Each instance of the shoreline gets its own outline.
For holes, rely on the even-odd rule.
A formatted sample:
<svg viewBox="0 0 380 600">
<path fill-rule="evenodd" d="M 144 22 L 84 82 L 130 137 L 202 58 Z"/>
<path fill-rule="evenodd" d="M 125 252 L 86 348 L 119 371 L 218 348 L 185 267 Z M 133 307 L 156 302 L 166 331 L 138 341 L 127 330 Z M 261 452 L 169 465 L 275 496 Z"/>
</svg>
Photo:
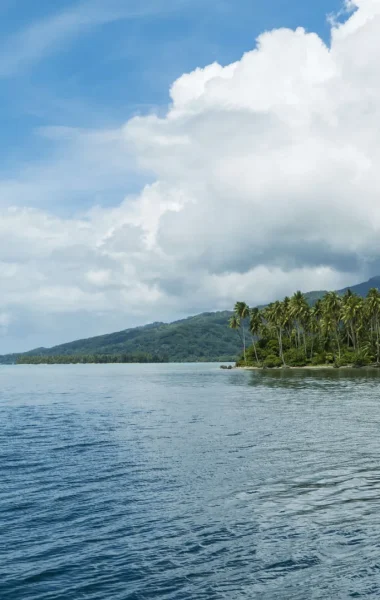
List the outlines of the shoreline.
<svg viewBox="0 0 380 600">
<path fill-rule="evenodd" d="M 264 371 L 268 370 L 273 371 L 301 370 L 349 370 L 379 370 L 380 366 L 376 365 L 355 366 L 351 365 L 347 365 L 336 367 L 333 365 L 308 365 L 304 366 L 294 366 L 268 367 L 246 366 L 241 367 L 239 366 L 232 367 L 235 369 L 247 370 Z"/>
</svg>

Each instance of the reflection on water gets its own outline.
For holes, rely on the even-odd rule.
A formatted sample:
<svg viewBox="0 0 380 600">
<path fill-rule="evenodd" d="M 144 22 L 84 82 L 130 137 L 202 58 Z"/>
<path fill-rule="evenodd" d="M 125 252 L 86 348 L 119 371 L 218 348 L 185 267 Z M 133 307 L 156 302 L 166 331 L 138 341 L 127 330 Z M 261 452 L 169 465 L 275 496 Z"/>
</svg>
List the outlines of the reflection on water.
<svg viewBox="0 0 380 600">
<path fill-rule="evenodd" d="M 379 370 L 314 370 L 222 371 L 215 365 L 90 365 L 80 366 L 1 368 L 0 413 L 0 532 L 0 598 L 8 600 L 146 600 L 209 600 L 251 598 L 287 600 L 367 598 L 380 598 L 380 403 Z"/>
<path fill-rule="evenodd" d="M 368 385 L 374 384 L 378 386 L 380 377 L 380 369 L 372 368 L 350 368 L 330 369 L 270 369 L 244 372 L 250 374 L 248 385 L 260 385 L 290 388 L 295 386 L 308 387 L 321 384 L 325 387 L 329 385 L 336 385 L 340 386 L 364 383 Z M 241 382 L 247 384 L 247 378 Z"/>
</svg>

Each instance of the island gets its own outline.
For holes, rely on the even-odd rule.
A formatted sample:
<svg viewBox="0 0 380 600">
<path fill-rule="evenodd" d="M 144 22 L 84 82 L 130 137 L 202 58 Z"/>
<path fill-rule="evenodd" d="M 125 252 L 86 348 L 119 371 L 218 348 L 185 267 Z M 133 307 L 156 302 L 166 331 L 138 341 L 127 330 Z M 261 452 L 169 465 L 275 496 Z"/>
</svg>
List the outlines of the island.
<svg viewBox="0 0 380 600">
<path fill-rule="evenodd" d="M 342 296 L 335 292 L 330 292 L 310 303 L 300 290 L 290 297 L 274 302 L 263 308 L 251 308 L 244 302 L 236 302 L 233 313 L 229 321 L 229 327 L 236 331 L 241 343 L 241 354 L 236 364 L 237 367 L 264 369 L 265 368 L 350 367 L 380 366 L 380 291 L 372 287 L 366 297 L 360 297 L 348 289 Z"/>
</svg>

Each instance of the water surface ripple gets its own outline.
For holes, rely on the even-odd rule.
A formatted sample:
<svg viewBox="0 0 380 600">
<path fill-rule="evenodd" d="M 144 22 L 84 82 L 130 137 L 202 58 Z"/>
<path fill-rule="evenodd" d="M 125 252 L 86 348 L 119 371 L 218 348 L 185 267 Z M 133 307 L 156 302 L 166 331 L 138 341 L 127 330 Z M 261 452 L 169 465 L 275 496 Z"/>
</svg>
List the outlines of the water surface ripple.
<svg viewBox="0 0 380 600">
<path fill-rule="evenodd" d="M 262 372 L 220 371 L 216 365 L 83 365 L 0 367 L 0 600 L 200 600 L 254 598 L 269 600 L 380 598 L 380 373 L 363 371 L 298 372 Z"/>
</svg>

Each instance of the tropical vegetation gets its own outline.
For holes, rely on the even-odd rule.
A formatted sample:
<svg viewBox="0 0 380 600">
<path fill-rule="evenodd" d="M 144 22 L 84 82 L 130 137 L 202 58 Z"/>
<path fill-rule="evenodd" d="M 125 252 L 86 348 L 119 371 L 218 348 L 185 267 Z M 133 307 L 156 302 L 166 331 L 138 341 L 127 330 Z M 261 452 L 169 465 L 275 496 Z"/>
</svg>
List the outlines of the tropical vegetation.
<svg viewBox="0 0 380 600">
<path fill-rule="evenodd" d="M 281 301 L 274 302 L 262 309 L 256 308 L 250 309 L 246 302 L 237 302 L 229 322 L 229 327 L 237 332 L 241 345 L 241 355 L 237 366 L 278 367 L 302 367 L 310 365 L 332 365 L 339 367 L 348 365 L 363 366 L 372 364 L 380 366 L 380 290 L 372 287 L 365 298 L 359 296 L 348 289 L 343 295 L 330 291 L 310 305 L 305 295 L 298 291 L 291 298 L 286 297 Z M 247 347 L 249 335 L 252 343 Z"/>
<path fill-rule="evenodd" d="M 159 363 L 168 362 L 167 357 L 154 356 L 149 354 L 145 354 L 140 352 L 141 353 L 129 354 L 118 354 L 114 355 L 110 354 L 96 355 L 98 354 L 89 355 L 85 354 L 63 355 L 45 356 L 47 355 L 25 355 L 21 356 L 16 359 L 16 364 L 85 364 L 90 363 L 98 364 L 121 363 Z"/>
</svg>

